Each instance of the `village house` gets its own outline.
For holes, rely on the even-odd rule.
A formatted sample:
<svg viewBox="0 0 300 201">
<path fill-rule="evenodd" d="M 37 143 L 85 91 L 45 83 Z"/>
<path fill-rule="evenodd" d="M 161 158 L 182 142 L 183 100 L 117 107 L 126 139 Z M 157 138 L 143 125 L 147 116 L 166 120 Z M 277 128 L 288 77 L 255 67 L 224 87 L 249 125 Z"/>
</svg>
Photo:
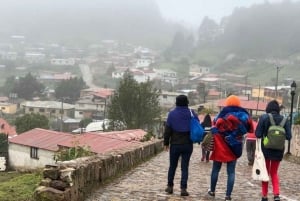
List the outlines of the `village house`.
<svg viewBox="0 0 300 201">
<path fill-rule="evenodd" d="M 54 156 L 61 148 L 70 148 L 76 146 L 84 147 L 96 154 L 102 154 L 114 150 L 141 144 L 141 141 L 146 133 L 145 131 L 140 129 L 119 131 L 100 133 L 86 133 L 77 135 L 43 129 L 36 128 L 9 139 L 9 164 L 13 169 L 22 170 L 29 170 L 46 167 L 44 165 L 55 165 L 56 163 Z"/>
<path fill-rule="evenodd" d="M 21 109 L 23 109 L 25 114 L 36 113 L 40 113 L 38 114 L 44 115 L 48 118 L 60 118 L 61 116 L 66 117 L 74 117 L 74 110 L 75 106 L 71 104 L 55 101 L 26 101 L 22 103 L 21 104 Z"/>
</svg>

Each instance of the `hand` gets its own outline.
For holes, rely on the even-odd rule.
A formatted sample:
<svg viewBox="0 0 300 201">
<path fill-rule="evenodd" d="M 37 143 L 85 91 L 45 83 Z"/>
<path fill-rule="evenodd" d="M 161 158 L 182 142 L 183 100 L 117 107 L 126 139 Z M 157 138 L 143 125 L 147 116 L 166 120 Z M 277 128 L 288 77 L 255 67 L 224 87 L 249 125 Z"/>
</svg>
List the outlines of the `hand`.
<svg viewBox="0 0 300 201">
<path fill-rule="evenodd" d="M 169 146 L 167 145 L 165 145 L 164 148 L 165 151 L 169 151 Z"/>
</svg>

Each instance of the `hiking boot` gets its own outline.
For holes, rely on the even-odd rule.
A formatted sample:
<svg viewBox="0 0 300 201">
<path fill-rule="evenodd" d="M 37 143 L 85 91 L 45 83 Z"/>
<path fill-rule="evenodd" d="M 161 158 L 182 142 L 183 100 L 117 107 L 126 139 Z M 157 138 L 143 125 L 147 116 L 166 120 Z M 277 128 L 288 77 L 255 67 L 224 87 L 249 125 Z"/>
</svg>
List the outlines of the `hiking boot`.
<svg viewBox="0 0 300 201">
<path fill-rule="evenodd" d="M 230 196 L 226 196 L 225 199 L 225 201 L 231 201 L 231 197 Z"/>
<path fill-rule="evenodd" d="M 280 199 L 279 195 L 275 195 L 277 196 L 274 196 L 274 201 L 280 201 Z"/>
<path fill-rule="evenodd" d="M 262 197 L 261 201 L 268 201 L 268 198 L 266 197 Z"/>
<path fill-rule="evenodd" d="M 181 189 L 181 196 L 189 196 L 189 194 L 186 189 Z"/>
<path fill-rule="evenodd" d="M 215 197 L 215 192 L 213 192 L 209 190 L 208 193 L 209 196 L 214 197 Z"/>
<path fill-rule="evenodd" d="M 173 194 L 173 187 L 171 186 L 167 186 L 167 189 L 166 187 L 165 192 L 167 192 L 169 194 Z"/>
</svg>

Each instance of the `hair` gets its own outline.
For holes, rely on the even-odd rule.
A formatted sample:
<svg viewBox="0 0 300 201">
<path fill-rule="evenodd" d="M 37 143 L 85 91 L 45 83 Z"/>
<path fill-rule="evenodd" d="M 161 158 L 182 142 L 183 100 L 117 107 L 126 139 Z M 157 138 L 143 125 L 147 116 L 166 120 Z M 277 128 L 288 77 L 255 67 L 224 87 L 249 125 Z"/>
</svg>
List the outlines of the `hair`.
<svg viewBox="0 0 300 201">
<path fill-rule="evenodd" d="M 188 106 L 189 103 L 188 98 L 186 95 L 180 95 L 176 97 L 176 106 Z"/>
<path fill-rule="evenodd" d="M 269 102 L 266 107 L 266 113 L 269 113 L 274 112 L 279 113 L 280 111 L 280 106 L 277 100 L 273 100 Z"/>
<path fill-rule="evenodd" d="M 200 124 L 204 127 L 211 127 L 212 126 L 212 122 L 211 117 L 209 114 L 206 114 L 204 118 L 202 123 Z"/>
</svg>

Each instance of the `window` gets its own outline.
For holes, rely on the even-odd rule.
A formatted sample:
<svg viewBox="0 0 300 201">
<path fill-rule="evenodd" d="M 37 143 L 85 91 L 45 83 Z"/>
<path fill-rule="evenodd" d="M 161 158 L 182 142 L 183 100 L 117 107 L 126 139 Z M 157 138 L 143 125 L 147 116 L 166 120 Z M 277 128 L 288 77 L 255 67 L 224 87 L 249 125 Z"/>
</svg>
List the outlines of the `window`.
<svg viewBox="0 0 300 201">
<path fill-rule="evenodd" d="M 31 147 L 30 153 L 30 157 L 36 159 L 38 159 L 38 148 L 34 147 Z"/>
<path fill-rule="evenodd" d="M 34 109 L 33 108 L 29 108 L 29 111 L 34 111 Z"/>
<path fill-rule="evenodd" d="M 40 112 L 45 112 L 45 109 L 44 108 L 40 108 L 39 111 Z"/>
</svg>

